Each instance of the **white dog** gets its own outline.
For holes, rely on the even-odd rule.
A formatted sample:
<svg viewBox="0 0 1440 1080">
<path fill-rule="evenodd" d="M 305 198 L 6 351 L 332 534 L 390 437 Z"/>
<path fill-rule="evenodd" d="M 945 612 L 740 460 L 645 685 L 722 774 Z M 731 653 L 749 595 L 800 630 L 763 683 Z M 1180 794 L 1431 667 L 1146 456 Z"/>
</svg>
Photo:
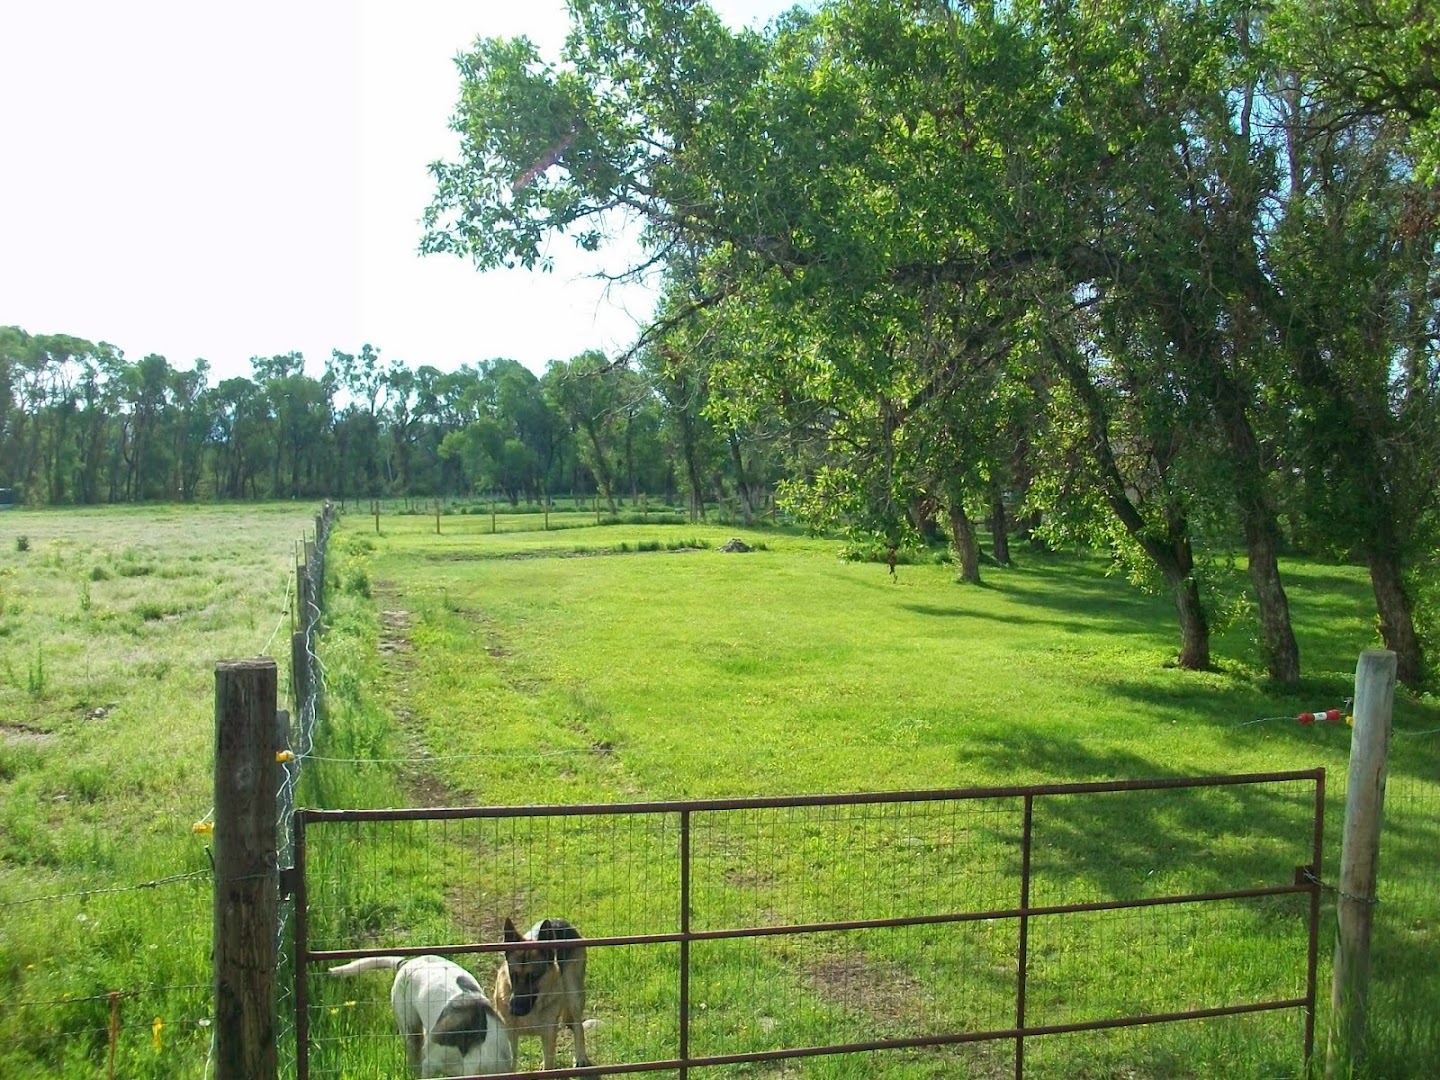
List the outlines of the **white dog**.
<svg viewBox="0 0 1440 1080">
<path fill-rule="evenodd" d="M 398 1030 L 406 1037 L 407 1056 L 411 1069 L 421 1078 L 456 1077 L 513 1072 L 513 1050 L 502 1020 L 474 977 L 460 965 L 439 956 L 426 955 L 408 958 L 387 956 L 367 957 L 330 969 L 330 975 L 345 976 L 373 970 L 395 970 L 391 999 Z"/>
</svg>

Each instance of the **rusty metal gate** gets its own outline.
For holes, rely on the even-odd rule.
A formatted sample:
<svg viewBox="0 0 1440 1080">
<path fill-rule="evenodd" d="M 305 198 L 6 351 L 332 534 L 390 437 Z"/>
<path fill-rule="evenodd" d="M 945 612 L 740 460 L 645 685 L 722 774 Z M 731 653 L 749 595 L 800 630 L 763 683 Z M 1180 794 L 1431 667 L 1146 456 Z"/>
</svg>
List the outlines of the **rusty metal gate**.
<svg viewBox="0 0 1440 1080">
<path fill-rule="evenodd" d="M 296 812 L 293 869 L 285 878 L 295 897 L 295 1023 L 298 1078 L 339 1073 L 360 1038 L 388 1053 L 398 1041 L 376 1021 L 359 1036 L 320 965 L 366 956 L 503 952 L 494 928 L 511 911 L 563 915 L 581 928 L 591 952 L 591 998 L 612 1054 L 594 1068 L 557 1070 L 553 1076 L 670 1072 L 744 1063 L 891 1051 L 976 1052 L 975 1043 L 1010 1049 L 1015 1077 L 1026 1076 L 1027 1050 L 1048 1036 L 1287 1012 L 1296 1020 L 1296 1071 L 1313 1054 L 1325 772 L 1319 769 L 1247 775 L 844 795 L 551 806 Z M 865 1038 L 825 1042 L 835 1018 L 866 1024 Z M 1237 941 L 1249 952 L 1237 959 L 1206 956 Z M 480 940 L 437 943 L 457 925 Z M 1254 985 L 1221 985 L 1241 969 Z"/>
</svg>

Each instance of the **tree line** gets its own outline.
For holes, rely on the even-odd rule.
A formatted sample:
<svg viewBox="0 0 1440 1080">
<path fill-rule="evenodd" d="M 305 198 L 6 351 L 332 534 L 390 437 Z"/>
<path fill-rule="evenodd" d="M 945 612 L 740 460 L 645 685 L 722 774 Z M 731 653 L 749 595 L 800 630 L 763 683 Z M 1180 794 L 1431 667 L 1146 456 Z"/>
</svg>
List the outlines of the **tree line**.
<svg viewBox="0 0 1440 1080">
<path fill-rule="evenodd" d="M 1183 668 L 1209 667 L 1213 628 L 1244 606 L 1272 679 L 1293 686 L 1302 672 L 1278 558 L 1287 545 L 1364 563 L 1373 585 L 1380 634 L 1407 682 L 1423 682 L 1436 630 L 1437 477 L 1440 473 L 1440 275 L 1436 275 L 1440 209 L 1440 12 L 1431 0 L 825 0 L 757 30 L 730 31 L 705 4 L 654 0 L 570 0 L 572 29 L 562 56 L 545 58 L 528 39 L 481 39 L 459 59 L 458 156 L 437 164 L 422 250 L 468 257 L 480 268 L 543 265 L 545 245 L 564 234 L 586 249 L 602 248 L 616 214 L 639 218 L 645 229 L 644 261 L 614 273 L 664 267 L 667 284 L 659 315 L 626 357 L 683 396 L 692 379 L 707 382 L 710 415 L 778 438 L 787 449 L 782 498 L 807 520 L 859 529 L 888 543 L 947 530 L 964 580 L 980 580 L 976 522 L 988 519 L 1000 562 L 1014 515 L 1042 540 L 1080 539 L 1111 551 L 1119 567 L 1174 598 Z M 1245 591 L 1226 590 L 1234 554 L 1244 556 Z"/>
<path fill-rule="evenodd" d="M 155 354 L 130 362 L 117 347 L 60 334 L 31 334 L 17 327 L 0 327 L 0 482 L 29 504 L 86 504 L 163 500 L 480 495 L 533 503 L 558 495 L 599 496 L 614 514 L 619 500 L 653 494 L 689 504 L 696 517 L 704 517 L 707 503 L 724 502 L 748 519 L 779 475 L 768 445 L 707 414 L 707 390 L 702 379 L 679 394 L 662 394 L 644 373 L 610 365 L 599 352 L 551 363 L 540 376 L 513 360 L 493 359 L 448 372 L 387 361 L 368 343 L 355 354 L 334 350 L 319 378 L 306 373 L 301 353 L 251 358 L 251 374 L 211 382 L 208 363 L 199 359 L 188 371 Z"/>
</svg>

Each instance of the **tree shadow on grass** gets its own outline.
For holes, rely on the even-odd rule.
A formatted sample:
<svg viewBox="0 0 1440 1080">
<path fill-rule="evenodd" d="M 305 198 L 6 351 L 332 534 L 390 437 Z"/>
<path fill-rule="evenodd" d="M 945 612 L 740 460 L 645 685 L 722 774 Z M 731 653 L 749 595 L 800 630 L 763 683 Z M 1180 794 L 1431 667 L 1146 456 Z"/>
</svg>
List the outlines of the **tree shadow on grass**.
<svg viewBox="0 0 1440 1080">
<path fill-rule="evenodd" d="M 1205 893 L 1291 884 L 1296 867 L 1311 862 L 1314 781 L 1287 781 L 1249 785 L 1042 796 L 1035 800 L 1032 861 L 1038 890 L 1049 899 L 1037 901 L 1065 903 L 1104 899 L 1145 899 L 1177 893 Z M 1194 775 L 1126 750 L 1097 750 L 1035 734 L 1017 733 L 1003 744 L 971 752 L 989 759 L 988 768 L 1062 778 L 1067 782 L 1164 779 Z"/>
</svg>

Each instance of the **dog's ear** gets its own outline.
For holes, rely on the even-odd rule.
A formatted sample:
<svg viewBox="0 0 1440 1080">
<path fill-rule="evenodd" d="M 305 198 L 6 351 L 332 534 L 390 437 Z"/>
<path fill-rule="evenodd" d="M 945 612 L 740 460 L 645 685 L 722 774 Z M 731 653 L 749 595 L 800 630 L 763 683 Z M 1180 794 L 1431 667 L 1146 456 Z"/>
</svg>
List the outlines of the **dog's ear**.
<svg viewBox="0 0 1440 1080">
<path fill-rule="evenodd" d="M 504 932 L 503 941 L 508 942 L 519 942 L 523 939 L 516 929 L 511 919 L 507 917 L 504 923 Z"/>
</svg>

